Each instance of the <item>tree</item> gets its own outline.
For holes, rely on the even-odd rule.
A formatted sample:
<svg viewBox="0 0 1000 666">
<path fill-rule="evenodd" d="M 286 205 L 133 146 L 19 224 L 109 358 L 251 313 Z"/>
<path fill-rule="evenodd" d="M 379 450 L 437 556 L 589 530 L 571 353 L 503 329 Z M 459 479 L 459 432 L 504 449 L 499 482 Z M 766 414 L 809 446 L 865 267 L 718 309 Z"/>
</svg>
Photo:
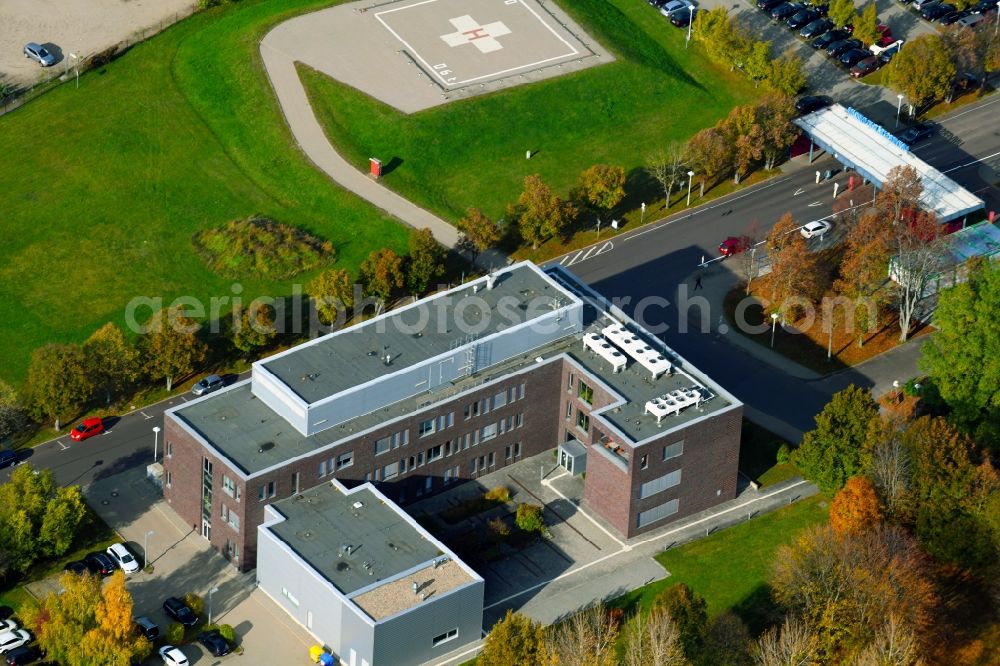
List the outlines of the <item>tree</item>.
<svg viewBox="0 0 1000 666">
<path fill-rule="evenodd" d="M 889 615 L 876 633 L 871 643 L 860 653 L 855 661 L 853 666 L 923 666 L 924 662 L 920 656 L 922 651 L 912 629 L 903 623 L 894 613 Z"/>
<path fill-rule="evenodd" d="M 140 374 L 139 350 L 127 342 L 121 329 L 113 323 L 109 322 L 93 333 L 83 345 L 83 351 L 88 362 L 89 374 L 96 388 L 104 391 L 106 404 L 110 404 L 114 395 L 122 395 L 137 382 Z"/>
<path fill-rule="evenodd" d="M 601 603 L 596 603 L 579 612 L 560 624 L 555 626 L 547 636 L 546 650 L 559 666 L 613 666 L 616 662 L 615 645 L 618 635 L 618 623 Z"/>
<path fill-rule="evenodd" d="M 537 249 L 542 241 L 561 231 L 573 217 L 573 210 L 551 191 L 538 174 L 526 176 L 524 183 L 524 188 L 518 199 L 517 205 L 510 210 L 510 215 L 517 219 L 522 237 L 531 242 L 533 249 Z"/>
<path fill-rule="evenodd" d="M 913 166 L 895 166 L 888 172 L 878 199 L 878 209 L 883 212 L 883 217 L 888 217 L 894 225 L 900 221 L 906 212 L 908 214 L 920 209 L 920 200 L 924 189 L 919 174 Z"/>
<path fill-rule="evenodd" d="M 13 388 L 0 379 L 0 445 L 9 440 L 24 430 L 31 424 L 27 414 L 21 405 Z"/>
<path fill-rule="evenodd" d="M 991 47 L 998 40 L 987 30 L 978 30 L 953 24 L 947 28 L 943 35 L 946 47 L 950 55 L 957 72 L 962 73 L 967 72 L 976 76 L 980 82 L 984 86 L 988 69 L 987 64 Z M 961 9 L 960 2 L 955 5 Z"/>
<path fill-rule="evenodd" d="M 751 647 L 751 655 L 755 666 L 810 666 L 816 661 L 817 643 L 816 638 L 810 631 L 808 626 L 793 615 L 788 615 L 781 626 L 768 629 Z"/>
<path fill-rule="evenodd" d="M 903 443 L 900 428 L 895 422 L 887 419 L 876 420 L 869 434 L 870 459 L 866 472 L 878 494 L 888 516 L 894 522 L 906 524 L 910 523 L 911 503 L 911 466 L 909 452 Z"/>
<path fill-rule="evenodd" d="M 810 252 L 805 240 L 798 231 L 798 225 L 790 213 L 786 213 L 771 230 L 767 240 L 771 271 L 770 277 L 772 308 L 781 314 L 784 322 L 790 315 L 795 319 L 795 299 L 803 298 L 811 302 L 818 298 L 822 291 L 821 284 L 820 265 L 816 254 Z"/>
<path fill-rule="evenodd" d="M 733 163 L 734 183 L 738 184 L 743 176 L 754 162 L 760 160 L 763 154 L 765 138 L 764 130 L 758 122 L 756 107 L 749 105 L 734 107 L 721 126 L 722 131 L 733 147 Z"/>
<path fill-rule="evenodd" d="M 34 418 L 54 421 L 54 430 L 59 430 L 62 419 L 74 417 L 92 394 L 93 384 L 87 366 L 85 354 L 77 344 L 49 344 L 35 350 L 32 354 L 24 390 L 25 405 Z"/>
<path fill-rule="evenodd" d="M 657 594 L 653 602 L 653 609 L 666 612 L 676 625 L 680 635 L 680 641 L 685 655 L 691 660 L 695 657 L 702 642 L 707 624 L 707 604 L 703 597 L 684 583 L 677 583 Z"/>
<path fill-rule="evenodd" d="M 847 534 L 860 532 L 874 527 L 883 520 L 883 512 L 879 498 L 871 481 L 863 476 L 856 476 L 849 479 L 843 488 L 837 492 L 830 505 L 830 523 L 835 532 L 839 534 Z"/>
<path fill-rule="evenodd" d="M 67 552 L 72 545 L 87 517 L 88 511 L 80 490 L 79 486 L 58 487 L 53 498 L 48 502 L 39 532 L 39 539 L 53 555 L 61 555 Z"/>
<path fill-rule="evenodd" d="M 733 150 L 726 136 L 716 127 L 702 129 L 690 139 L 687 145 L 687 150 L 692 168 L 704 181 L 716 182 L 720 177 L 725 166 L 731 162 Z"/>
<path fill-rule="evenodd" d="M 765 169 L 773 169 L 779 159 L 783 156 L 799 136 L 800 130 L 792 121 L 797 115 L 792 98 L 784 94 L 772 94 L 765 95 L 757 104 L 757 118 L 763 132 L 764 140 L 763 153 L 765 160 Z"/>
<path fill-rule="evenodd" d="M 771 64 L 771 71 L 766 81 L 766 86 L 778 93 L 790 96 L 798 94 L 806 84 L 807 80 L 802 60 L 794 51 L 788 50 L 780 57 L 773 60 Z"/>
<path fill-rule="evenodd" d="M 831 0 L 829 5 L 828 16 L 838 28 L 854 24 L 856 19 L 856 12 L 853 0 Z"/>
<path fill-rule="evenodd" d="M 389 248 L 383 248 L 371 252 L 359 268 L 359 279 L 367 296 L 374 296 L 377 300 L 377 312 L 384 310 L 385 304 L 404 283 L 403 263 L 402 258 Z"/>
<path fill-rule="evenodd" d="M 183 309 L 176 307 L 160 310 L 145 328 L 146 335 L 142 342 L 142 350 L 147 362 L 147 370 L 150 376 L 165 378 L 167 391 L 172 390 L 173 380 L 178 377 L 183 377 L 193 372 L 207 357 L 207 345 L 196 336 L 201 326 L 186 315 Z"/>
<path fill-rule="evenodd" d="M 945 98 L 950 94 L 956 74 L 955 67 L 942 37 L 936 33 L 921 35 L 908 42 L 893 58 L 893 65 L 888 68 L 887 84 L 905 95 L 911 107 L 921 109 L 931 102 Z"/>
<path fill-rule="evenodd" d="M 320 320 L 329 325 L 333 325 L 340 320 L 341 313 L 346 316 L 345 309 L 353 307 L 354 303 L 354 294 L 352 282 L 349 273 L 342 269 L 331 269 L 318 274 L 306 285 L 306 289 L 319 316 Z"/>
<path fill-rule="evenodd" d="M 941 226 L 933 214 L 918 210 L 909 222 L 903 221 L 894 226 L 891 241 L 892 254 L 891 265 L 891 292 L 897 312 L 901 332 L 899 341 L 906 342 L 920 302 L 926 295 L 926 288 L 932 277 L 941 270 L 943 256 L 941 234 Z"/>
<path fill-rule="evenodd" d="M 625 181 L 624 169 L 619 166 L 611 166 L 603 164 L 597 164 L 590 167 L 582 173 L 580 177 L 579 188 L 583 198 L 586 203 L 601 213 L 609 214 L 625 195 L 624 185 Z"/>
<path fill-rule="evenodd" d="M 744 70 L 748 77 L 754 82 L 755 88 L 759 86 L 760 82 L 766 79 L 770 76 L 772 71 L 771 41 L 755 41 L 750 45 L 750 49 L 744 66 Z"/>
<path fill-rule="evenodd" d="M 749 666 L 752 662 L 748 651 L 751 641 L 750 635 L 744 622 L 733 611 L 727 611 L 712 619 L 707 629 L 702 649 L 696 663 L 714 666 Z"/>
<path fill-rule="evenodd" d="M 659 150 L 647 158 L 646 172 L 660 184 L 664 191 L 665 201 L 665 206 L 668 210 L 670 206 L 670 198 L 676 183 L 682 183 L 686 178 L 687 168 L 686 164 L 687 160 L 685 145 L 675 141 L 669 143 L 665 150 Z"/>
<path fill-rule="evenodd" d="M 746 285 L 745 290 L 746 295 L 750 294 L 752 281 L 759 275 L 760 267 L 760 260 L 756 257 L 757 251 L 756 247 L 760 240 L 760 229 L 757 220 L 753 220 L 745 233 L 742 237 L 742 243 L 748 249 L 736 255 L 736 261 L 740 276 L 744 279 Z"/>
<path fill-rule="evenodd" d="M 495 624 L 484 640 L 482 650 L 476 660 L 477 666 L 508 666 L 512 664 L 536 664 L 540 666 L 552 662 L 546 650 L 545 631 L 541 624 L 520 613 L 515 613 L 508 609 L 506 616 Z"/>
<path fill-rule="evenodd" d="M 474 251 L 473 262 L 479 254 L 488 249 L 498 242 L 500 238 L 500 229 L 497 223 L 490 219 L 478 208 L 471 207 L 466 210 L 466 215 L 457 222 L 457 228 L 466 238 Z"/>
<path fill-rule="evenodd" d="M 679 629 L 668 613 L 662 608 L 652 610 L 647 614 L 640 611 L 634 614 L 625 627 L 622 666 L 687 666 L 691 663 L 685 655 Z M 512 664 L 528 662 L 508 662 Z"/>
<path fill-rule="evenodd" d="M 516 511 L 516 524 L 522 531 L 530 533 L 535 532 L 541 533 L 545 530 L 545 526 L 543 510 L 542 506 L 531 504 L 518 504 Z"/>
<path fill-rule="evenodd" d="M 441 277 L 445 270 L 446 249 L 436 241 L 430 229 L 412 230 L 409 237 L 409 251 L 406 280 L 409 290 L 414 294 L 421 294 L 427 291 L 433 281 Z"/>
<path fill-rule="evenodd" d="M 855 301 L 854 315 L 858 328 L 857 345 L 863 346 L 865 335 L 876 327 L 879 309 L 885 300 L 884 292 L 881 288 L 887 279 L 890 251 L 891 229 L 877 214 L 865 214 L 860 217 L 857 223 L 849 227 L 844 243 L 845 249 L 839 269 L 839 277 L 834 284 L 834 290 Z"/>
<path fill-rule="evenodd" d="M 702 11 L 697 13 L 692 29 L 692 36 L 694 41 L 702 45 L 711 60 L 720 64 L 725 62 L 725 49 L 730 42 L 732 36 L 734 24 L 725 7 L 717 7 L 709 11 Z"/>
<path fill-rule="evenodd" d="M 241 309 L 238 326 L 233 332 L 232 337 L 233 345 L 239 350 L 248 356 L 252 355 L 258 350 L 270 344 L 275 340 L 277 333 L 275 326 L 275 312 L 271 306 L 263 302 L 254 300 L 249 307 Z"/>
<path fill-rule="evenodd" d="M 833 395 L 832 399 L 816 417 L 816 429 L 805 433 L 801 446 L 793 452 L 792 459 L 806 477 L 812 480 L 823 492 L 831 494 L 843 487 L 848 478 L 860 474 L 867 465 L 869 455 L 866 445 L 869 430 L 878 414 L 878 407 L 869 392 L 852 384 L 845 389 Z"/>
<path fill-rule="evenodd" d="M 861 14 L 857 18 L 854 23 L 853 37 L 860 40 L 864 45 L 869 46 L 876 43 L 880 39 L 881 35 L 878 29 L 879 23 L 877 12 L 876 3 L 872 0 L 865 7 Z"/>
<path fill-rule="evenodd" d="M 972 262 L 969 268 L 967 281 L 940 292 L 934 318 L 937 333 L 928 340 L 921 349 L 920 368 L 931 375 L 942 398 L 952 410 L 951 418 L 971 433 L 980 422 L 1000 423 L 1000 366 L 997 362 L 1000 347 L 1000 268 L 995 261 Z"/>
<path fill-rule="evenodd" d="M 23 614 L 25 622 L 36 634 L 40 645 L 46 652 L 49 659 L 68 666 L 88 666 L 92 664 L 126 664 L 140 662 L 151 653 L 153 647 L 145 637 L 136 635 L 133 628 L 133 604 L 131 596 L 125 586 L 124 574 L 117 570 L 103 588 L 101 577 L 63 573 L 59 582 L 64 591 L 59 594 L 51 593 L 36 606 L 28 608 Z"/>
</svg>

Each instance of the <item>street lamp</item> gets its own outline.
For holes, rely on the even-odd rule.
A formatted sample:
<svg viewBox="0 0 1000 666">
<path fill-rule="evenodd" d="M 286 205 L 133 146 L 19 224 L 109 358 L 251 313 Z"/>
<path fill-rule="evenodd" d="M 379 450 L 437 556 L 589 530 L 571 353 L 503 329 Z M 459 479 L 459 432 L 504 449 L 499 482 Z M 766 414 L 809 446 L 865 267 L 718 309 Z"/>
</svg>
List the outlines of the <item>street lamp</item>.
<svg viewBox="0 0 1000 666">
<path fill-rule="evenodd" d="M 687 197 L 687 204 L 688 208 L 690 205 L 691 191 L 692 181 L 694 173 L 693 171 L 688 171 L 687 174 L 689 178 Z"/>
<path fill-rule="evenodd" d="M 994 37 L 996 38 L 999 30 L 1000 30 L 1000 0 L 998 0 L 997 5 L 997 19 L 995 23 Z"/>
<path fill-rule="evenodd" d="M 158 434 L 161 430 L 159 426 L 155 426 L 151 429 L 154 433 L 154 464 L 157 460 L 158 454 Z"/>
<path fill-rule="evenodd" d="M 779 316 L 776 312 L 771 314 L 772 324 L 772 330 L 771 343 L 770 345 L 773 350 L 774 344 L 776 325 Z"/>
<path fill-rule="evenodd" d="M 148 537 L 152 536 L 156 533 L 152 530 L 150 530 L 144 533 L 144 546 L 143 550 L 144 560 L 144 570 L 148 565 Z"/>
<path fill-rule="evenodd" d="M 686 39 L 685 48 L 687 48 L 692 36 L 693 15 L 695 8 L 693 4 L 688 4 L 689 16 L 689 21 L 687 34 Z M 1000 4 L 1000 0 L 998 0 L 998 4 Z"/>
<path fill-rule="evenodd" d="M 897 109 L 896 122 L 895 127 L 898 129 L 901 108 L 901 104 L 904 97 L 904 94 L 897 94 L 898 103 L 897 105 Z"/>
<path fill-rule="evenodd" d="M 212 595 L 220 589 L 218 587 L 214 587 L 209 590 L 209 607 L 208 620 L 208 624 L 212 624 Z"/>
</svg>

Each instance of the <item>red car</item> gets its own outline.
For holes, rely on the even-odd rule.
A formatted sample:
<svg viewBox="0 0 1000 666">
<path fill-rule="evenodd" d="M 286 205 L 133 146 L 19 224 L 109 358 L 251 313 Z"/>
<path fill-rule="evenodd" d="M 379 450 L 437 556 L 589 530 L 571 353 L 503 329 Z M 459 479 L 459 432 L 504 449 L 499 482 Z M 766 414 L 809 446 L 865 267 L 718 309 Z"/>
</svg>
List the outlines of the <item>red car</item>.
<svg viewBox="0 0 1000 666">
<path fill-rule="evenodd" d="M 719 251 L 723 257 L 728 257 L 741 252 L 747 249 L 748 245 L 747 239 L 744 237 L 732 237 L 732 236 L 725 239 L 719 246 Z"/>
<path fill-rule="evenodd" d="M 85 419 L 75 428 L 71 431 L 70 436 L 73 441 L 81 441 L 103 432 L 105 428 L 102 419 L 97 417 L 93 417 Z"/>
<path fill-rule="evenodd" d="M 876 43 L 880 46 L 884 47 L 889 45 L 896 41 L 896 37 L 893 37 L 891 29 L 886 24 L 881 24 L 876 27 L 880 36 Z"/>
</svg>

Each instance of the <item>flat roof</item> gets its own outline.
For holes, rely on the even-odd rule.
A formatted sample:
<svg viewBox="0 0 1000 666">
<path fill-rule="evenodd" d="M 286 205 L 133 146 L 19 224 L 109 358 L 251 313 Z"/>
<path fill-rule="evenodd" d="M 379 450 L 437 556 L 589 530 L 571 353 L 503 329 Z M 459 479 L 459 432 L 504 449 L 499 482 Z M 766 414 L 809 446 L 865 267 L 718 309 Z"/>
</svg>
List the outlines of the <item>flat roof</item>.
<svg viewBox="0 0 1000 666">
<path fill-rule="evenodd" d="M 473 341 L 552 313 L 552 304 L 568 305 L 573 297 L 546 277 L 532 264 L 525 262 L 497 272 L 493 289 L 482 288 L 484 279 L 437 294 L 351 327 L 332 333 L 269 358 L 259 363 L 307 403 L 314 403 L 356 386 L 423 362 Z M 475 301 L 462 301 L 462 307 L 456 307 L 456 296 L 470 296 L 475 288 L 482 307 L 475 307 Z M 392 363 L 383 362 L 387 354 Z"/>
<path fill-rule="evenodd" d="M 961 264 L 973 257 L 993 258 L 1000 253 L 1000 229 L 988 222 L 984 222 L 956 231 L 946 237 L 953 264 Z"/>
<path fill-rule="evenodd" d="M 368 484 L 346 492 L 337 485 L 330 483 L 315 487 L 270 505 L 286 519 L 264 527 L 286 544 L 305 562 L 346 596 L 419 567 L 424 571 L 432 567 L 435 559 L 450 558 L 395 505 L 374 492 Z M 386 617 L 421 602 L 421 598 L 410 590 L 390 611 L 389 604 L 380 602 L 373 605 L 373 614 Z M 475 580 L 461 567 L 456 565 L 449 572 L 449 590 Z M 443 580 L 435 583 L 438 595 L 444 591 Z"/>
<path fill-rule="evenodd" d="M 912 166 L 920 176 L 923 187 L 920 203 L 925 210 L 934 212 L 941 222 L 947 222 L 984 207 L 985 202 L 913 154 L 906 145 L 883 128 L 853 109 L 836 104 L 794 120 L 813 140 L 842 163 L 854 169 L 863 176 L 882 187 L 890 170 L 898 166 Z"/>
<path fill-rule="evenodd" d="M 436 566 L 432 564 L 422 569 L 388 582 L 368 591 L 357 594 L 351 600 L 374 620 L 378 621 L 397 614 L 414 606 L 419 602 L 431 601 L 437 596 L 463 585 L 472 580 L 464 569 L 452 559 Z"/>
</svg>

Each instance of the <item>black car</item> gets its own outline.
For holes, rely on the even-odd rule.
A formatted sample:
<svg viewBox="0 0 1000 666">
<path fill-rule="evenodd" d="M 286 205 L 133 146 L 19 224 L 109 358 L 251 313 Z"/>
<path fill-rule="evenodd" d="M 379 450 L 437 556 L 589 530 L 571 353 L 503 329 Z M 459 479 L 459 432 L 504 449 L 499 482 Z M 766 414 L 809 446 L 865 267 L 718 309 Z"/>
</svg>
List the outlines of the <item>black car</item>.
<svg viewBox="0 0 1000 666">
<path fill-rule="evenodd" d="M 6 654 L 5 663 L 9 666 L 20 666 L 34 663 L 42 659 L 44 654 L 38 646 L 23 646 L 14 649 Z"/>
<path fill-rule="evenodd" d="M 845 31 L 841 29 L 834 29 L 822 34 L 811 42 L 812 47 L 817 50 L 827 48 L 832 42 L 843 40 L 848 38 L 849 34 Z"/>
<path fill-rule="evenodd" d="M 973 14 L 982 14 L 997 10 L 997 3 L 993 0 L 980 0 L 971 10 Z"/>
<path fill-rule="evenodd" d="M 135 618 L 135 625 L 137 632 L 152 642 L 156 641 L 160 634 L 159 627 L 150 618 L 143 616 Z"/>
<path fill-rule="evenodd" d="M 865 49 L 855 48 L 857 49 L 852 49 L 840 56 L 839 61 L 841 65 L 847 68 L 851 68 L 856 64 L 867 57 L 871 56 L 871 52 Z"/>
<path fill-rule="evenodd" d="M 163 602 L 163 609 L 169 616 L 186 627 L 190 627 L 195 626 L 198 622 L 198 616 L 183 601 L 175 597 L 170 597 Z"/>
<path fill-rule="evenodd" d="M 64 566 L 64 571 L 80 575 L 86 573 L 90 573 L 90 569 L 85 561 L 71 561 Z"/>
<path fill-rule="evenodd" d="M 852 49 L 859 49 L 863 46 L 860 40 L 852 38 L 835 42 L 826 48 L 829 56 L 836 58 L 838 58 Z"/>
<path fill-rule="evenodd" d="M 913 144 L 924 140 L 932 136 L 934 129 L 932 125 L 925 123 L 917 123 L 898 135 L 900 140 L 907 144 Z"/>
<path fill-rule="evenodd" d="M 780 5 L 784 4 L 787 0 L 758 0 L 757 5 L 758 9 L 763 10 L 761 11 L 769 12 Z"/>
<path fill-rule="evenodd" d="M 773 9 L 770 14 L 771 19 L 777 21 L 785 21 L 794 14 L 803 9 L 803 6 L 797 3 L 786 2 L 786 3 L 778 6 Z"/>
<path fill-rule="evenodd" d="M 953 6 L 941 3 L 936 3 L 934 4 L 928 5 L 922 10 L 921 15 L 923 18 L 929 21 L 933 21 L 955 10 Z"/>
<path fill-rule="evenodd" d="M 817 96 L 804 96 L 795 103 L 796 110 L 801 114 L 807 114 L 826 107 L 830 106 L 831 102 L 828 98 Z"/>
<path fill-rule="evenodd" d="M 879 57 L 884 64 L 888 64 L 896 53 L 897 53 L 902 45 L 897 43 L 896 45 L 889 48 L 882 52 Z"/>
<path fill-rule="evenodd" d="M 8 450 L 0 451 L 0 468 L 3 468 L 17 464 L 18 460 L 18 454 L 14 451 Z"/>
<path fill-rule="evenodd" d="M 222 636 L 218 630 L 213 630 L 204 632 L 198 634 L 197 639 L 213 656 L 218 657 L 225 656 L 231 652 L 231 648 L 227 640 Z"/>
<path fill-rule="evenodd" d="M 815 38 L 829 31 L 833 28 L 833 22 L 829 19 L 825 18 L 821 18 L 813 21 L 804 26 L 800 32 L 800 36 L 807 39 Z"/>
<path fill-rule="evenodd" d="M 5 605 L 0 605 L 0 621 L 7 620 L 14 615 L 14 610 L 12 607 Z"/>
<path fill-rule="evenodd" d="M 787 19 L 786 24 L 790 29 L 797 30 L 801 29 L 801 28 L 819 18 L 818 13 L 812 9 L 802 9 Z"/>
<path fill-rule="evenodd" d="M 698 13 L 697 8 L 693 11 L 679 10 L 674 12 L 671 16 L 670 21 L 675 27 L 687 27 L 694 17 L 696 17 Z"/>
<path fill-rule="evenodd" d="M 104 552 L 91 552 L 83 560 L 85 565 L 91 573 L 98 574 L 102 576 L 107 576 L 112 574 L 117 568 L 113 560 Z"/>
<path fill-rule="evenodd" d="M 971 12 L 967 11 L 953 11 L 946 14 L 938 19 L 938 22 L 943 25 L 950 25 L 969 15 Z"/>
</svg>

